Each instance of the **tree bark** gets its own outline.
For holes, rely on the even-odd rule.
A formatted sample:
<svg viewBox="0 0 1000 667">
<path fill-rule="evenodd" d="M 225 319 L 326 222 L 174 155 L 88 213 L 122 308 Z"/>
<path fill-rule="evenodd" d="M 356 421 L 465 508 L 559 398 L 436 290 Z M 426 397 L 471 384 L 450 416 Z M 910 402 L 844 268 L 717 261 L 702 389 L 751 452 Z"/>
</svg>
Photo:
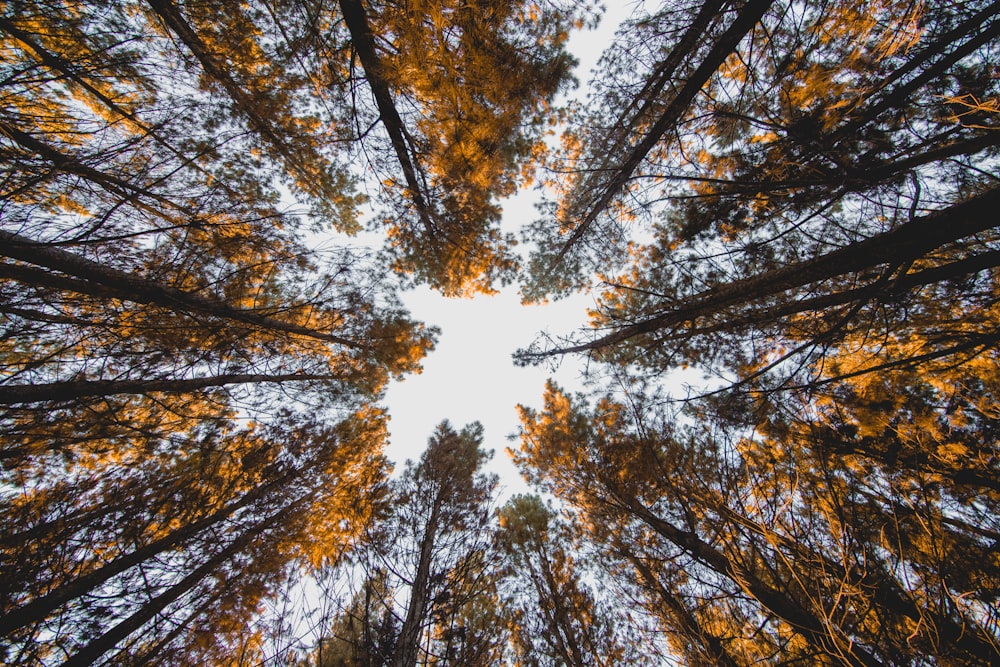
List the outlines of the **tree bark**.
<svg viewBox="0 0 1000 667">
<path fill-rule="evenodd" d="M 330 342 L 357 349 L 371 349 L 371 346 L 338 336 L 278 320 L 255 311 L 236 308 L 215 297 L 201 295 L 157 283 L 128 272 L 106 266 L 58 248 L 9 232 L 0 230 L 0 255 L 62 273 L 80 281 L 67 280 L 62 276 L 56 275 L 47 280 L 37 272 L 21 271 L 23 278 L 17 278 L 19 267 L 15 265 L 0 266 L 0 274 L 31 283 L 37 277 L 41 285 L 112 297 L 137 303 L 153 304 L 170 310 L 203 314 L 217 318 L 235 320 L 270 330 L 284 332 Z M 93 284 L 97 289 L 87 287 Z"/>
<path fill-rule="evenodd" d="M 621 328 L 615 332 L 588 343 L 536 353 L 522 353 L 518 356 L 525 360 L 575 352 L 592 352 L 623 342 L 637 336 L 690 322 L 699 317 L 712 316 L 733 305 L 772 296 L 817 282 L 888 264 L 902 263 L 919 257 L 943 245 L 999 226 L 996 211 L 1000 203 L 1000 187 L 966 201 L 932 213 L 904 224 L 898 228 L 815 258 L 787 265 L 767 272 L 715 286 L 668 306 L 663 314 Z"/>
<path fill-rule="evenodd" d="M 169 378 L 124 380 L 82 380 L 36 384 L 0 385 L 0 405 L 12 405 L 60 401 L 71 401 L 92 397 L 104 397 L 116 395 L 142 395 L 152 393 L 186 393 L 206 388 L 237 384 L 279 383 L 314 380 L 335 380 L 336 376 L 328 374 L 309 374 L 300 372 L 280 374 L 225 374 L 207 377 L 180 379 Z"/>
<path fill-rule="evenodd" d="M 46 618 L 67 602 L 85 595 L 114 577 L 158 554 L 174 547 L 210 526 L 226 519 L 241 509 L 264 496 L 267 492 L 288 481 L 292 475 L 286 475 L 281 478 L 254 488 L 237 501 L 219 509 L 209 515 L 175 530 L 169 534 L 129 553 L 120 556 L 98 568 L 67 583 L 11 611 L 0 618 L 0 636 L 5 636 L 21 628 Z"/>
</svg>

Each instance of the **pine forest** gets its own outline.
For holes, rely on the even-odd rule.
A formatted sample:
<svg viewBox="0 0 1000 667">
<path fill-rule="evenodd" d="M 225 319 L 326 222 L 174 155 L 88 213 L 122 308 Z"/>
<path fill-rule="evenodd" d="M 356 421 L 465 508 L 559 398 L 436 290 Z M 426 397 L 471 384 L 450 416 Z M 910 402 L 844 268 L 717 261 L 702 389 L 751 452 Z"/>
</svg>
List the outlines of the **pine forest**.
<svg viewBox="0 0 1000 667">
<path fill-rule="evenodd" d="M 15 666 L 423 667 L 430 666 L 1000 666 L 1000 0 L 608 0 L 624 17 L 595 48 L 596 67 L 586 72 L 569 41 L 602 25 L 608 6 L 569 0 L 0 0 L 0 664 Z M 414 287 L 462 300 L 515 289 L 525 308 L 585 294 L 594 306 L 528 340 L 507 340 L 510 364 L 549 372 L 565 361 L 587 369 L 578 387 L 524 384 L 519 429 L 504 452 L 486 448 L 482 423 L 450 423 L 447 404 L 426 400 L 439 425 L 432 432 L 404 434 L 422 453 L 401 463 L 388 459 L 389 385 L 419 373 L 447 331 L 410 314 L 403 296 Z M 496 461 L 511 459 L 531 492 L 505 493 Z M 528 219 L 505 214 L 505 202 L 526 191 L 536 199 Z M 448 380 L 490 401 L 489 379 L 468 374 Z"/>
</svg>

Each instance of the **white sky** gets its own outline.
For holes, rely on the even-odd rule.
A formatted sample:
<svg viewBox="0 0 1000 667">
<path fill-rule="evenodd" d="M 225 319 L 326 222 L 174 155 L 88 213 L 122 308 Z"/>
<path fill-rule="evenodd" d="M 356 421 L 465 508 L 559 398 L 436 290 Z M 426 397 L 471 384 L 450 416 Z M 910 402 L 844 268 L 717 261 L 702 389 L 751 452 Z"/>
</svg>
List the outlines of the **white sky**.
<svg viewBox="0 0 1000 667">
<path fill-rule="evenodd" d="M 390 384 L 387 399 L 391 420 L 389 425 L 391 442 L 387 456 L 399 466 L 404 460 L 418 457 L 435 426 L 446 418 L 457 428 L 474 421 L 482 423 L 485 429 L 484 448 L 496 450 L 489 469 L 499 474 L 505 494 L 527 491 L 505 451 L 506 446 L 517 446 L 506 439 L 518 429 L 517 403 L 539 406 L 546 379 L 552 376 L 562 387 L 579 388 L 580 364 L 576 358 L 565 359 L 555 373 L 545 366 L 520 368 L 514 366 L 510 355 L 518 348 L 528 346 L 542 330 L 553 334 L 568 333 L 586 321 L 586 309 L 594 303 L 589 297 L 579 296 L 540 306 L 522 306 L 515 284 L 492 296 L 481 296 L 471 299 L 447 299 L 425 287 L 402 294 L 403 299 L 414 318 L 438 326 L 441 330 L 437 348 L 423 361 L 424 373 Z M 505 207 L 505 215 L 535 215 L 530 203 L 533 193 L 524 193 Z"/>
<path fill-rule="evenodd" d="M 397 472 L 405 460 L 418 458 L 435 426 L 447 418 L 456 428 L 478 420 L 485 428 L 484 447 L 496 451 L 489 469 L 501 475 L 502 496 L 528 491 L 504 449 L 518 444 L 507 439 L 518 430 L 517 403 L 539 407 L 545 382 L 550 376 L 565 389 L 579 389 L 583 361 L 575 357 L 565 358 L 555 374 L 545 367 L 518 368 L 512 364 L 511 353 L 530 344 L 542 330 L 556 335 L 569 333 L 587 322 L 587 308 L 593 306 L 593 298 L 583 295 L 540 306 L 521 306 L 516 284 L 493 296 L 480 296 L 473 299 L 446 299 L 424 287 L 401 294 L 413 317 L 442 329 L 437 348 L 423 361 L 424 373 L 391 384 L 386 401 L 391 416 L 389 458 L 397 464 Z M 575 33 L 568 46 L 581 63 L 575 73 L 582 85 L 577 92 L 582 95 L 588 76 L 622 19 L 630 13 L 634 3 L 611 2 L 598 30 Z M 504 204 L 504 229 L 516 230 L 538 216 L 532 205 L 538 193 L 526 190 Z"/>
</svg>

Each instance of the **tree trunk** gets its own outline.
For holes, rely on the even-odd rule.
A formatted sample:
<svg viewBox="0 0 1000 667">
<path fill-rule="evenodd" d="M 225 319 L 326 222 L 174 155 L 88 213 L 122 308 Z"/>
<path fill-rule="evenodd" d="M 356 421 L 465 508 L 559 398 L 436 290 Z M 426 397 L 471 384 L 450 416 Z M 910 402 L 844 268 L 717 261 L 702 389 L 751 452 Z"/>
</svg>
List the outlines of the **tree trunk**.
<svg viewBox="0 0 1000 667">
<path fill-rule="evenodd" d="M 662 520 L 638 501 L 631 499 L 625 501 L 627 509 L 667 540 L 690 554 L 699 562 L 738 585 L 742 590 L 753 598 L 765 609 L 784 621 L 795 632 L 800 635 L 815 648 L 851 667 L 883 667 L 883 663 L 861 647 L 845 639 L 833 636 L 825 622 L 786 593 L 775 589 L 759 579 L 754 573 L 737 564 L 693 533 L 681 530 L 669 522 Z"/>
<path fill-rule="evenodd" d="M 0 120 L 0 135 L 6 136 L 22 148 L 46 160 L 60 171 L 78 176 L 98 185 L 108 192 L 160 217 L 165 217 L 163 212 L 139 201 L 137 197 L 147 197 L 166 207 L 186 212 L 170 199 L 152 192 L 140 186 L 82 163 L 76 157 L 69 155 L 23 131 L 5 121 Z"/>
<path fill-rule="evenodd" d="M 80 73 L 76 65 L 58 54 L 51 52 L 36 40 L 32 34 L 20 29 L 15 23 L 4 17 L 0 17 L 0 28 L 26 45 L 33 51 L 40 62 L 52 70 L 61 74 L 81 87 L 115 113 L 129 121 L 155 140 L 160 145 L 185 162 L 186 165 L 209 177 L 207 172 L 188 156 L 161 136 L 156 130 L 145 123 L 135 114 L 116 102 L 89 82 L 84 75 Z M 224 189 L 236 200 L 239 196 L 225 183 L 217 184 Z"/>
<path fill-rule="evenodd" d="M 717 636 L 706 631 L 690 611 L 674 593 L 665 588 L 644 560 L 630 553 L 621 553 L 631 563 L 648 589 L 653 591 L 662 604 L 655 612 L 669 625 L 677 625 L 682 636 L 693 645 L 690 650 L 704 652 L 708 658 L 708 662 L 696 664 L 705 667 L 739 667 Z"/>
<path fill-rule="evenodd" d="M 236 308 L 215 297 L 201 295 L 160 284 L 121 270 L 105 266 L 61 249 L 37 242 L 14 233 L 0 230 L 0 255 L 60 272 L 82 281 L 79 288 L 87 293 L 100 293 L 136 303 L 152 304 L 174 311 L 199 313 L 218 318 L 239 321 L 266 329 L 295 334 L 359 349 L 370 349 L 369 345 L 301 326 L 281 321 L 254 311 Z M 40 284 L 57 287 L 64 282 L 58 275 Z M 7 265 L 2 273 L 16 276 L 20 267 Z M 30 282 L 31 272 L 22 272 L 26 282 Z M 95 285 L 97 290 L 89 290 L 87 284 Z M 79 284 L 74 281 L 68 284 Z"/>
<path fill-rule="evenodd" d="M 537 545 L 536 552 L 542 581 L 539 581 L 532 575 L 542 612 L 547 618 L 554 642 L 566 664 L 572 667 L 587 667 L 587 663 L 582 653 L 579 645 L 582 638 L 576 636 L 570 619 L 570 615 L 564 604 L 563 593 L 556 581 L 546 549 L 542 545 Z M 528 569 L 532 569 L 529 562 Z M 592 654 L 597 657 L 596 651 Z"/>
<path fill-rule="evenodd" d="M 980 271 L 1000 266 L 1000 251 L 989 251 L 943 265 L 901 275 L 881 284 L 875 283 L 859 287 L 757 309 L 752 308 L 744 314 L 726 313 L 724 318 L 697 327 L 689 326 L 658 337 L 658 342 L 688 340 L 701 335 L 733 330 L 739 327 L 748 326 L 764 327 L 777 322 L 780 318 L 812 311 L 819 311 L 831 307 L 875 301 L 884 298 L 894 299 L 904 292 L 932 284 L 961 278 Z"/>
<path fill-rule="evenodd" d="M 1000 187 L 970 199 L 906 223 L 896 229 L 820 256 L 763 273 L 716 286 L 685 298 L 661 315 L 627 326 L 589 343 L 532 354 L 520 354 L 521 358 L 544 357 L 575 352 L 590 352 L 602 349 L 640 335 L 693 321 L 699 317 L 712 316 L 733 305 L 777 295 L 792 289 L 859 271 L 889 264 L 899 264 L 919 257 L 945 244 L 997 227 L 1000 223 L 995 215 L 1000 202 Z"/>
<path fill-rule="evenodd" d="M 994 2 L 989 6 L 968 19 L 956 28 L 942 35 L 920 53 L 895 70 L 877 86 L 878 90 L 886 90 L 890 83 L 900 80 L 930 58 L 944 54 L 949 47 L 953 47 L 961 37 L 972 35 L 972 39 L 956 47 L 939 61 L 908 81 L 886 93 L 854 121 L 846 124 L 837 130 L 831 138 L 835 140 L 852 134 L 882 113 L 903 102 L 918 90 L 946 72 L 948 68 L 1000 35 L 1000 20 L 984 27 L 985 23 L 1000 13 L 1000 2 Z"/>
<path fill-rule="evenodd" d="M 116 645 L 154 618 L 167 607 L 197 586 L 203 580 L 262 535 L 268 527 L 277 524 L 298 505 L 305 499 L 299 499 L 250 528 L 229 545 L 210 558 L 178 582 L 164 590 L 131 615 L 83 647 L 78 652 L 62 663 L 61 667 L 84 667 L 92 664 Z"/>
<path fill-rule="evenodd" d="M 147 0 L 148 4 L 165 25 L 195 57 L 207 75 L 219 84 L 235 104 L 237 110 L 249 120 L 251 129 L 262 137 L 286 159 L 289 166 L 293 167 L 296 163 L 294 154 L 263 115 L 257 110 L 259 106 L 218 63 L 208 47 L 180 12 L 177 6 L 169 0 Z"/>
<path fill-rule="evenodd" d="M 414 667 L 418 658 L 420 637 L 420 633 L 426 612 L 428 588 L 434 547 L 437 535 L 437 526 L 443 491 L 439 489 L 420 547 L 417 570 L 411 588 L 410 597 L 404 622 L 401 628 L 391 662 L 392 667 Z"/>
<path fill-rule="evenodd" d="M 373 35 L 361 0 L 340 0 L 340 5 L 346 25 L 351 35 L 352 44 L 364 71 L 366 79 L 374 97 L 384 126 L 387 132 L 403 173 L 409 194 L 413 201 L 421 221 L 429 233 L 434 235 L 435 229 L 427 202 L 423 195 L 423 190 L 418 180 L 415 166 L 411 158 L 403 122 L 395 106 L 389 86 L 383 74 L 375 48 Z"/>
<path fill-rule="evenodd" d="M 309 374 L 300 372 L 280 374 L 225 374 L 214 376 L 182 379 L 92 380 L 71 381 L 37 384 L 0 385 L 0 405 L 12 405 L 58 401 L 72 401 L 89 397 L 104 397 L 118 395 L 142 395 L 155 392 L 166 393 L 186 393 L 205 388 L 237 384 L 279 383 L 314 380 L 335 380 L 336 376 L 328 374 Z"/>
<path fill-rule="evenodd" d="M 209 515 L 175 530 L 169 534 L 131 552 L 120 556 L 98 568 L 63 585 L 11 611 L 0 618 L 0 636 L 5 636 L 23 627 L 46 618 L 67 602 L 87 594 L 117 575 L 183 542 L 210 526 L 226 519 L 279 485 L 288 481 L 293 475 L 286 475 L 281 478 L 255 488 L 247 493 L 236 502 L 221 508 Z"/>
<path fill-rule="evenodd" d="M 677 124 L 696 96 L 739 43 L 755 26 L 775 0 L 749 0 L 726 30 L 718 39 L 692 74 L 687 79 L 646 134 L 612 172 L 605 184 L 601 186 L 583 213 L 581 220 L 560 251 L 555 261 L 559 262 L 566 253 L 586 232 L 597 217 L 620 192 L 641 162 L 667 132 Z"/>
</svg>

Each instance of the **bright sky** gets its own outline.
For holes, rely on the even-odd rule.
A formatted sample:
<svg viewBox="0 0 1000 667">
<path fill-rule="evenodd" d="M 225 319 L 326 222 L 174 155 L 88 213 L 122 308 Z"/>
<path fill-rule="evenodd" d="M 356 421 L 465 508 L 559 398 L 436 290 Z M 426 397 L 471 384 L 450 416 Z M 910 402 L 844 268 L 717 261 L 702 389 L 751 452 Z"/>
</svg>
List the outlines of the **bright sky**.
<svg viewBox="0 0 1000 667">
<path fill-rule="evenodd" d="M 418 458 L 435 426 L 446 418 L 457 428 L 478 420 L 485 428 L 484 447 L 496 451 L 489 470 L 500 474 L 503 496 L 528 490 L 504 450 L 518 445 L 507 438 L 518 431 L 517 403 L 539 407 L 546 379 L 551 377 L 565 389 L 579 389 L 582 366 L 581 358 L 565 358 L 555 373 L 546 367 L 515 368 L 510 353 L 531 343 L 542 330 L 556 335 L 570 333 L 587 321 L 587 308 L 594 306 L 592 297 L 582 295 L 541 306 L 521 306 L 516 284 L 491 297 L 483 296 L 472 299 L 446 299 L 423 287 L 401 295 L 414 318 L 439 327 L 442 332 L 436 349 L 424 361 L 424 373 L 392 384 L 388 392 L 391 443 L 386 455 L 397 464 L 397 472 L 405 460 Z M 580 94 L 585 92 L 583 86 L 618 24 L 630 13 L 634 3 L 611 3 L 597 31 L 578 32 L 571 38 L 569 47 L 580 62 L 576 75 L 581 82 Z M 504 229 L 515 231 L 538 216 L 532 205 L 538 196 L 534 191 L 522 192 L 504 204 Z"/>
<path fill-rule="evenodd" d="M 437 347 L 424 361 L 424 373 L 391 384 L 387 398 L 391 419 L 390 424 L 391 444 L 386 454 L 397 464 L 418 457 L 435 426 L 446 418 L 457 428 L 474 421 L 482 422 L 485 430 L 484 448 L 496 450 L 489 469 L 501 475 L 504 494 L 527 491 L 505 451 L 511 444 L 506 437 L 516 432 L 519 423 L 516 404 L 539 405 L 546 379 L 552 377 L 564 388 L 578 388 L 581 368 L 578 358 L 565 359 L 554 374 L 546 366 L 519 368 L 512 363 L 511 353 L 530 344 L 541 331 L 547 330 L 554 334 L 570 332 L 586 320 L 586 308 L 594 303 L 587 297 L 576 297 L 541 306 L 521 306 L 515 285 L 494 296 L 482 296 L 472 299 L 447 299 L 425 287 L 402 294 L 414 318 L 439 326 L 441 333 Z M 526 202 L 529 197 L 521 195 L 513 206 L 505 207 L 506 216 L 522 210 L 525 215 L 535 213 Z"/>
</svg>

